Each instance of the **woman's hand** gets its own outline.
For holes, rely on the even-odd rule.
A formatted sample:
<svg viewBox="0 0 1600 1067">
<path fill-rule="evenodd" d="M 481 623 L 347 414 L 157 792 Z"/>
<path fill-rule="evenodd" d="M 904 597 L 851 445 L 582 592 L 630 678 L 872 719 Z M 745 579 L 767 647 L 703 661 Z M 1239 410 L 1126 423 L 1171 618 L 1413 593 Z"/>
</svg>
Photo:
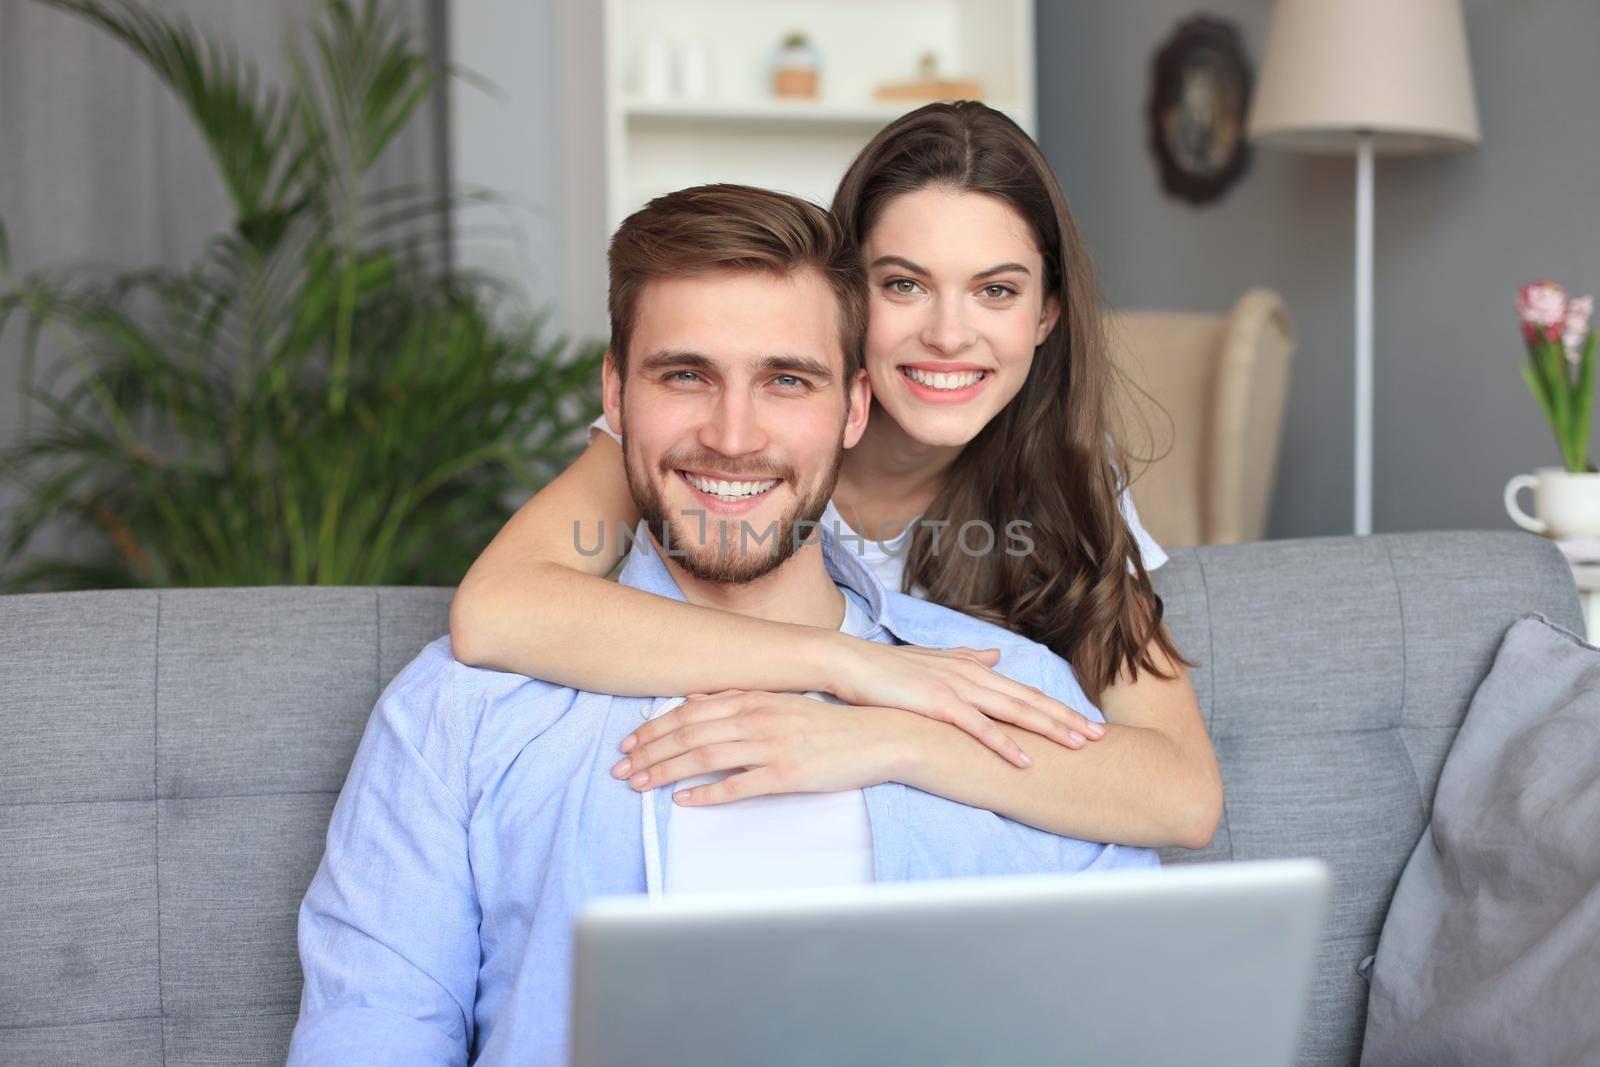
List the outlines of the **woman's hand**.
<svg viewBox="0 0 1600 1067">
<path fill-rule="evenodd" d="M 836 658 L 839 670 L 830 692 L 850 704 L 904 709 L 958 727 L 1012 763 L 1025 768 L 1030 763 L 1014 740 L 997 726 L 995 720 L 1008 722 L 1074 749 L 1105 735 L 1104 727 L 1038 689 L 1009 679 L 992 669 L 1001 656 L 997 649 L 978 650 L 969 648 L 934 649 L 911 645 L 894 646 L 848 637 L 847 653 Z"/>
<path fill-rule="evenodd" d="M 642 725 L 620 744 L 626 756 L 613 767 L 613 773 L 639 791 L 718 771 L 739 771 L 712 783 L 673 795 L 681 805 L 715 804 L 766 794 L 839 791 L 876 785 L 893 778 L 897 747 L 891 721 L 902 713 L 893 709 L 839 705 L 798 694 L 727 690 L 713 695 L 693 694 L 680 706 Z"/>
</svg>

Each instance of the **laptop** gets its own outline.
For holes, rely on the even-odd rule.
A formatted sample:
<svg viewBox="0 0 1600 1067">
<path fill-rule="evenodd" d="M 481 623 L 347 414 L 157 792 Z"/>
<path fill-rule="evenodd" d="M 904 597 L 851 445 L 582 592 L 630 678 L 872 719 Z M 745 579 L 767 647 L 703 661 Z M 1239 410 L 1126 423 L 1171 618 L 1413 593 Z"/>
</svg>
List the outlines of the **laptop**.
<svg viewBox="0 0 1600 1067">
<path fill-rule="evenodd" d="M 1166 868 L 737 893 L 599 898 L 581 909 L 576 925 L 571 1062 L 577 1067 L 648 1063 L 650 1067 L 912 1065 L 923 1067 L 1204 1064 L 1283 1067 L 1294 1059 L 1329 890 L 1330 872 L 1319 860 L 1186 864 Z"/>
</svg>

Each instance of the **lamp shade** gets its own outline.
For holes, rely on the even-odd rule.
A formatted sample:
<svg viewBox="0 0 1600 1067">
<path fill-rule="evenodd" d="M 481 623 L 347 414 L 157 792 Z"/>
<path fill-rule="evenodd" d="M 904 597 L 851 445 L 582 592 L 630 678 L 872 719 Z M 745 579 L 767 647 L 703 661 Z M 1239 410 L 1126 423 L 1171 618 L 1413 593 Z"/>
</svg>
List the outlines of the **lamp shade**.
<svg viewBox="0 0 1600 1067">
<path fill-rule="evenodd" d="M 1247 133 L 1253 140 L 1305 152 L 1349 152 L 1360 134 L 1371 134 L 1376 151 L 1401 154 L 1470 148 L 1480 140 L 1461 0 L 1276 0 L 1266 52 L 1247 121 Z"/>
</svg>

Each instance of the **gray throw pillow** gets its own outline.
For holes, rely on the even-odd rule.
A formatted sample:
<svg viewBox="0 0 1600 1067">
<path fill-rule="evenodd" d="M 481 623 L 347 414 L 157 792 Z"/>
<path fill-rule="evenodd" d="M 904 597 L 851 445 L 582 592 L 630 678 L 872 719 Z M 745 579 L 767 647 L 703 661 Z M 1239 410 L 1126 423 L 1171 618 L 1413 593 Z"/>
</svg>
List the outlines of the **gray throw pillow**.
<svg viewBox="0 0 1600 1067">
<path fill-rule="evenodd" d="M 1600 1064 L 1600 650 L 1536 614 L 1512 624 L 1469 709 L 1441 772 L 1430 824 L 1405 867 L 1381 933 L 1373 970 L 1362 1064 Z"/>
</svg>

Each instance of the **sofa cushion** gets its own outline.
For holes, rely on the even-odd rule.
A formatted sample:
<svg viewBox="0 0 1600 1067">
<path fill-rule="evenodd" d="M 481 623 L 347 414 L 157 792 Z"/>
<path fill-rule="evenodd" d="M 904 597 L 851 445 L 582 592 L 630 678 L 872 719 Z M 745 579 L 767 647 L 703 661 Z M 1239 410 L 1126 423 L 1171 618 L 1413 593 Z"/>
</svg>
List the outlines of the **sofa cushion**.
<svg viewBox="0 0 1600 1067">
<path fill-rule="evenodd" d="M 1330 864 L 1335 882 L 1298 1056 L 1301 1063 L 1355 1063 L 1360 1056 L 1369 989 L 1356 964 L 1374 952 L 1389 899 L 1429 815 L 1440 767 L 1469 702 L 1512 622 L 1534 610 L 1576 627 L 1582 620 L 1570 570 L 1553 542 L 1526 534 L 1458 531 L 1312 539 L 1168 549 L 1172 562 L 1152 574 L 1180 650 L 1199 665 L 1190 673 L 1217 753 L 1224 786 L 1224 815 L 1213 842 L 1199 853 L 1162 849 L 1163 863 L 1314 856 Z"/>
<path fill-rule="evenodd" d="M 1600 650 L 1536 614 L 1512 625 L 1472 702 L 1440 776 L 1431 823 L 1409 859 L 1386 918 L 1376 954 L 1362 1062 L 1372 1064 L 1492 1063 L 1565 1064 L 1600 1060 L 1600 871 Z"/>
<path fill-rule="evenodd" d="M 295 934 L 298 904 L 322 854 L 330 813 L 362 731 L 384 683 L 447 627 L 451 589 L 268 588 L 100 591 L 0 596 L 0 775 L 0 1032 L 0 1064 L 39 1067 L 108 1063 L 137 1067 L 210 1063 L 282 1065 L 296 1019 L 301 981 Z"/>
</svg>

